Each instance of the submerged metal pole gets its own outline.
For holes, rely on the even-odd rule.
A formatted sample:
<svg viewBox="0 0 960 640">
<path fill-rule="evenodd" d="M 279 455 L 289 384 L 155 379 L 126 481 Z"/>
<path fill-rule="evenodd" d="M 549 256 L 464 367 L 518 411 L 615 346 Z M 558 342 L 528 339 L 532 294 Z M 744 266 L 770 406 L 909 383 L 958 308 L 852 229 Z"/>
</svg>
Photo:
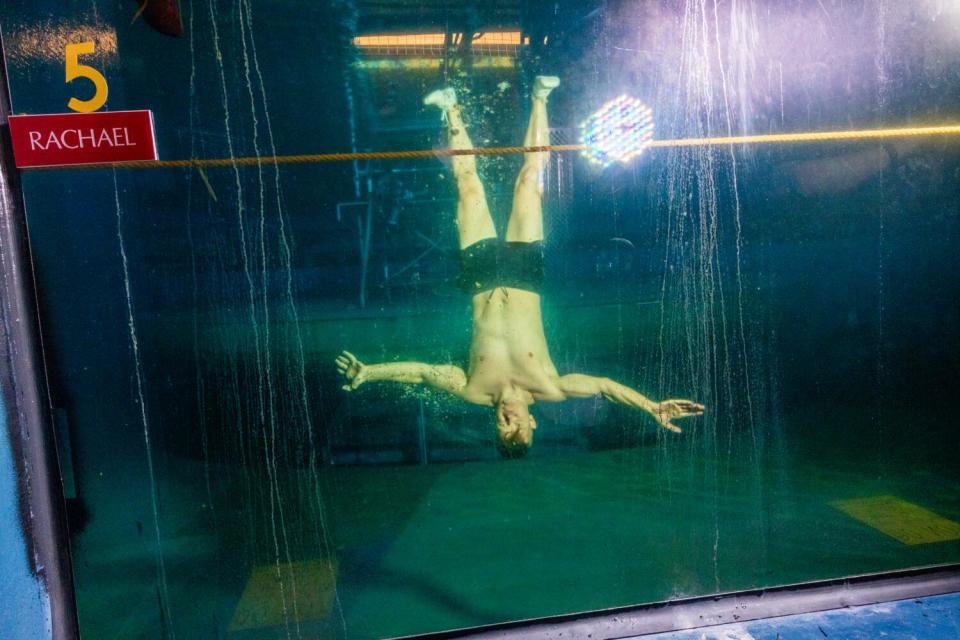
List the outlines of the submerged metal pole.
<svg viewBox="0 0 960 640">
<path fill-rule="evenodd" d="M 45 623 L 20 619 L 20 623 L 36 632 L 36 636 L 65 640 L 79 637 L 65 505 L 59 473 L 51 411 L 42 356 L 33 272 L 19 173 L 14 164 L 7 120 L 11 108 L 3 51 L 0 43 L 0 321 L 0 387 L 5 415 L 0 417 L 0 424 L 5 422 L 9 439 L 16 476 L 19 522 L 26 550 L 26 566 L 44 591 L 49 609 Z M 10 616 L 24 615 L 13 611 Z"/>
</svg>

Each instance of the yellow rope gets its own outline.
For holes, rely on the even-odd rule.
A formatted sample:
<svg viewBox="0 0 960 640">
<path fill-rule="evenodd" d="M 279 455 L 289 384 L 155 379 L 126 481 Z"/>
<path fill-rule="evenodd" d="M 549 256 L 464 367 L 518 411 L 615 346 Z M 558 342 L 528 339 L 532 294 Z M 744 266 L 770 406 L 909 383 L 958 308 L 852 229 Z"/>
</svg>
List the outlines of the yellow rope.
<svg viewBox="0 0 960 640">
<path fill-rule="evenodd" d="M 843 140 L 853 140 L 902 137 L 955 135 L 960 134 L 960 124 L 939 126 L 835 131 L 823 131 L 743 136 L 696 138 L 668 140 L 655 140 L 651 142 L 650 147 L 670 147 L 741 144 Z"/>
<path fill-rule="evenodd" d="M 566 144 L 531 147 L 516 146 L 508 147 L 491 147 L 468 149 L 448 149 L 287 155 L 147 161 L 134 161 L 26 168 L 30 170 L 97 169 L 108 168 L 132 168 L 137 169 L 191 167 L 199 168 L 255 165 L 260 164 L 284 164 L 330 162 L 375 159 L 405 159 L 467 155 L 498 155 L 534 152 L 568 152 L 585 150 L 586 144 Z M 960 124 L 938 126 L 838 131 L 821 131 L 777 134 L 656 140 L 650 143 L 650 147 L 678 147 L 826 141 L 928 136 L 960 135 Z"/>
</svg>

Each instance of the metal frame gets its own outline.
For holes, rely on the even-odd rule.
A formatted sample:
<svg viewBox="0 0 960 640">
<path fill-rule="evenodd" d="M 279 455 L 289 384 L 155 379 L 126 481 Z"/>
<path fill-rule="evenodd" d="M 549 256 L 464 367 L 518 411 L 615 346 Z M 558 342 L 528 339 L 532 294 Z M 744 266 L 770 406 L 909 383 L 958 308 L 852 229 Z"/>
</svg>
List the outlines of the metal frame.
<svg viewBox="0 0 960 640">
<path fill-rule="evenodd" d="M 336 205 L 336 221 L 341 224 L 350 209 L 358 209 L 356 216 L 361 270 L 358 291 L 358 300 L 361 310 L 367 306 L 369 288 L 368 283 L 371 244 L 372 238 L 375 188 L 373 182 L 373 177 L 377 172 L 369 167 L 358 168 L 355 162 L 355 175 L 363 186 L 360 197 L 365 196 L 365 200 L 340 201 Z M 417 231 L 418 236 L 430 245 L 416 257 L 404 264 L 397 271 L 384 273 L 383 285 L 388 285 L 395 278 L 418 264 L 429 255 L 440 248 L 436 241 Z M 437 205 L 448 200 L 447 199 L 415 199 L 404 201 L 406 205 L 419 204 Z M 417 173 L 435 171 L 428 169 L 391 169 L 390 173 Z M 448 201 L 454 203 L 454 198 Z"/>
<path fill-rule="evenodd" d="M 16 464 L 21 526 L 27 546 L 31 570 L 45 588 L 49 600 L 52 637 L 59 640 L 79 637 L 66 512 L 58 466 L 54 435 L 53 416 L 48 393 L 42 355 L 34 277 L 19 173 L 14 164 L 7 120 L 11 111 L 4 52 L 0 42 L 0 314 L 3 320 L 0 324 L 0 388 L 5 401 L 7 426 Z"/>
<path fill-rule="evenodd" d="M 567 615 L 405 637 L 420 640 L 462 639 L 481 640 L 607 640 L 639 637 L 666 632 L 705 628 L 721 624 L 740 623 L 789 615 L 819 612 L 880 603 L 960 592 L 960 563 L 797 584 L 793 585 L 703 596 L 579 614 Z"/>
</svg>

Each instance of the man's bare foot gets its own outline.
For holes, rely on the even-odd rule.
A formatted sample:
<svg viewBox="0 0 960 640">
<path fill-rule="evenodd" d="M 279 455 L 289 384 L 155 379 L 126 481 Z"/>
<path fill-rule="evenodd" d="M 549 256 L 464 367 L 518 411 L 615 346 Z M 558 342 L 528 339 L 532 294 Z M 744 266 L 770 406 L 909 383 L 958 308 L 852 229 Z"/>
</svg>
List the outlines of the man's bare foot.
<svg viewBox="0 0 960 640">
<path fill-rule="evenodd" d="M 446 87 L 432 92 L 425 97 L 423 101 L 424 105 L 432 105 L 437 107 L 443 111 L 446 111 L 457 104 L 457 98 L 454 89 L 450 87 Z"/>
<path fill-rule="evenodd" d="M 536 76 L 532 92 L 532 97 L 535 99 L 539 99 L 546 100 L 552 90 L 559 86 L 560 82 L 559 78 L 556 76 Z"/>
</svg>

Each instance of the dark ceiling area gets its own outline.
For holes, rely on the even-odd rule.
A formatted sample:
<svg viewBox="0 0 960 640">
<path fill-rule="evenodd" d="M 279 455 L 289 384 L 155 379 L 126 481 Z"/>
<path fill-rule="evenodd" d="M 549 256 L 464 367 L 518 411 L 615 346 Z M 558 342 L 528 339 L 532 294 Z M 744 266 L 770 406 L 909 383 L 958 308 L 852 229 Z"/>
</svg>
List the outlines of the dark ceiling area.
<svg viewBox="0 0 960 640">
<path fill-rule="evenodd" d="M 518 2 L 514 0 L 453 0 L 362 0 L 355 3 L 358 16 L 358 31 L 362 34 L 376 32 L 393 32 L 402 30 L 447 28 L 454 31 L 497 28 L 518 27 L 524 7 L 544 3 L 536 2 Z"/>
</svg>

